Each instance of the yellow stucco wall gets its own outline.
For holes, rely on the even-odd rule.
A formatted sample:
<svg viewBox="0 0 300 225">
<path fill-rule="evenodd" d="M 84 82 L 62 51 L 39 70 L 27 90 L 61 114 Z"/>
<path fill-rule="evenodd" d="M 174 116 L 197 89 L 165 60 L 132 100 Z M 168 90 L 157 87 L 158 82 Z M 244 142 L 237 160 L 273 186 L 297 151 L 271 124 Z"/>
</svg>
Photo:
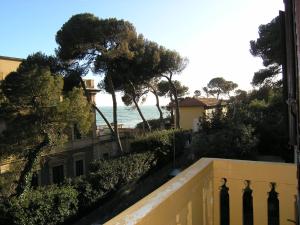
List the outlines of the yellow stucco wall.
<svg viewBox="0 0 300 225">
<path fill-rule="evenodd" d="M 194 120 L 198 120 L 199 118 L 199 117 L 203 116 L 204 112 L 204 108 L 202 107 L 181 107 L 179 108 L 180 114 L 180 125 L 182 129 L 193 129 L 193 126 Z"/>
<path fill-rule="evenodd" d="M 16 71 L 16 70 L 21 62 L 21 60 L 15 59 L 11 59 L 1 58 L 0 56 L 0 80 L 2 80 L 11 72 Z"/>
</svg>

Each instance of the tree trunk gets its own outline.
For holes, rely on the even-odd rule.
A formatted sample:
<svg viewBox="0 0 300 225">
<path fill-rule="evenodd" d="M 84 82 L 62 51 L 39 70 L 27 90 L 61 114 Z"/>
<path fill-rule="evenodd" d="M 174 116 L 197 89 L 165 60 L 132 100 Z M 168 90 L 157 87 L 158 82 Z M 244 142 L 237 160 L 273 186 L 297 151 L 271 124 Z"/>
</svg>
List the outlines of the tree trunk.
<svg viewBox="0 0 300 225">
<path fill-rule="evenodd" d="M 111 125 L 100 109 L 93 103 L 92 102 L 92 107 L 98 112 L 103 119 L 107 125 L 111 133 L 111 135 L 114 135 L 114 131 Z"/>
<path fill-rule="evenodd" d="M 159 112 L 160 116 L 160 127 L 162 131 L 165 127 L 163 117 L 163 113 L 160 107 L 159 101 L 159 97 L 157 93 L 153 88 L 151 92 L 155 95 L 156 101 L 156 106 Z"/>
<path fill-rule="evenodd" d="M 141 110 L 140 109 L 140 108 L 136 100 L 136 90 L 134 85 L 129 79 L 129 82 L 131 86 L 132 90 L 131 90 L 132 92 L 130 96 L 135 105 L 136 108 L 142 120 L 144 125 L 143 124 L 143 129 L 145 125 L 146 126 L 149 132 L 150 131 L 151 133 L 151 127 L 148 122 L 143 115 Z"/>
<path fill-rule="evenodd" d="M 112 78 L 110 74 L 107 74 L 108 78 L 108 83 L 110 91 L 112 96 L 113 104 L 113 116 L 114 134 L 115 140 L 117 144 L 118 149 L 120 153 L 123 153 L 123 150 L 121 142 L 119 135 L 118 129 L 117 112 L 117 104 L 115 92 Z"/>
<path fill-rule="evenodd" d="M 151 132 L 151 127 L 148 122 L 143 115 L 138 104 L 135 99 L 133 95 L 132 99 L 138 112 L 140 116 L 143 121 L 143 122 L 146 126 L 149 131 Z"/>
<path fill-rule="evenodd" d="M 176 114 L 176 121 L 175 121 L 176 123 L 175 128 L 180 129 L 180 119 L 179 104 L 177 93 L 177 90 L 172 81 L 169 77 L 165 76 L 167 79 L 170 85 L 172 92 L 173 96 L 174 95 L 175 100 L 175 104 L 176 108 L 175 106 Z"/>
<path fill-rule="evenodd" d="M 80 82 L 83 89 L 86 97 L 89 103 L 91 103 L 93 108 L 98 112 L 105 122 L 109 129 L 111 133 L 111 135 L 114 135 L 114 131 L 111 125 L 100 109 L 94 104 L 96 103 L 91 102 L 91 98 L 87 90 L 84 82 L 81 76 L 80 78 Z"/>
<path fill-rule="evenodd" d="M 24 167 L 22 171 L 21 172 L 15 191 L 15 196 L 19 197 L 20 196 L 22 195 L 30 188 L 32 176 L 32 171 L 33 167 L 37 160 L 40 153 L 44 147 L 48 145 L 49 141 L 48 138 L 45 138 L 43 142 L 38 145 L 35 149 L 30 150 L 27 156 L 26 157 L 26 162 Z"/>
<path fill-rule="evenodd" d="M 171 123 L 175 125 L 174 112 L 173 107 L 172 103 L 173 105 L 173 100 L 172 93 L 170 93 L 170 98 L 171 106 L 170 110 L 171 118 Z"/>
</svg>

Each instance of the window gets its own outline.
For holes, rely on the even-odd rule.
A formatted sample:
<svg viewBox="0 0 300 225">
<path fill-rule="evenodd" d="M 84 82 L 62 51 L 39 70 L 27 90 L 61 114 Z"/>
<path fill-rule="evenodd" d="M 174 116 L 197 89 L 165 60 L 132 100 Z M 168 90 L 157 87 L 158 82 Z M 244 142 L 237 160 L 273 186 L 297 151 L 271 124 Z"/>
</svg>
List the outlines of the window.
<svg viewBox="0 0 300 225">
<path fill-rule="evenodd" d="M 31 183 L 31 187 L 35 187 L 33 188 L 38 187 L 39 183 L 39 181 L 38 177 L 39 179 L 38 172 L 33 172 L 32 177 Z"/>
<path fill-rule="evenodd" d="M 64 166 L 62 165 L 58 165 L 60 166 L 56 166 L 52 168 L 53 183 L 58 184 L 63 182 L 64 178 Z"/>
<path fill-rule="evenodd" d="M 76 140 L 77 139 L 81 139 L 81 133 L 80 132 L 77 124 L 75 124 L 74 127 L 74 139 Z"/>
<path fill-rule="evenodd" d="M 83 160 L 78 160 L 76 161 L 75 162 L 75 176 L 80 176 L 84 174 L 84 164 Z"/>
<path fill-rule="evenodd" d="M 103 153 L 103 157 L 104 159 L 108 159 L 109 158 L 109 154 L 107 153 Z"/>
</svg>

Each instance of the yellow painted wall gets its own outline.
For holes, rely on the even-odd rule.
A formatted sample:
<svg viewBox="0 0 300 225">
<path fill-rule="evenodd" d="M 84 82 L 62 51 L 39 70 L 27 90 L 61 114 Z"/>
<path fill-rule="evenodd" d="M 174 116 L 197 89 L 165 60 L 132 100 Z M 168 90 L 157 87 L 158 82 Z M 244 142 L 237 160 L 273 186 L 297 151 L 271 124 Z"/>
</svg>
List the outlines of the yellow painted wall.
<svg viewBox="0 0 300 225">
<path fill-rule="evenodd" d="M 2 80 L 11 72 L 16 71 L 16 70 L 21 62 L 22 61 L 10 59 L 6 59 L 0 58 L 0 80 Z"/>
<path fill-rule="evenodd" d="M 202 107 L 181 107 L 179 108 L 180 114 L 180 125 L 182 129 L 193 129 L 193 123 L 194 119 L 199 119 L 199 117 L 203 116 L 204 112 L 204 108 Z"/>
<path fill-rule="evenodd" d="M 245 187 L 245 180 L 250 180 L 250 187 L 253 191 L 253 199 L 254 225 L 267 225 L 267 200 L 270 189 L 270 182 L 276 182 L 276 190 L 279 194 L 279 209 L 280 224 L 284 225 L 290 223 L 289 220 L 295 220 L 295 198 L 297 191 L 296 166 L 292 164 L 233 160 L 211 159 L 203 158 L 191 166 L 174 178 L 147 196 L 103 225 L 201 225 L 220 225 L 220 189 L 222 178 L 227 178 L 226 184 L 229 189 L 230 219 L 230 224 L 237 225 L 243 225 L 242 203 L 243 191 Z"/>
</svg>

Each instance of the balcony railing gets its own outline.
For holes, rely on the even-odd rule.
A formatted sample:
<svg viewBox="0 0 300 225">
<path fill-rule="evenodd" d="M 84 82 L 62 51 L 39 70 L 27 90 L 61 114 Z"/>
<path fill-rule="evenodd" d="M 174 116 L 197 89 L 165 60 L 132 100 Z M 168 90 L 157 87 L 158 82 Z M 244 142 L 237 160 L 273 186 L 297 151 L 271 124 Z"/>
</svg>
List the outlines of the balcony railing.
<svg viewBox="0 0 300 225">
<path fill-rule="evenodd" d="M 295 201 L 297 191 L 296 166 L 292 164 L 248 161 L 215 159 L 203 158 L 137 203 L 109 221 L 104 225 L 132 225 L 136 224 L 141 225 L 220 225 L 275 225 L 279 224 L 283 225 L 294 224 L 295 218 Z"/>
</svg>

